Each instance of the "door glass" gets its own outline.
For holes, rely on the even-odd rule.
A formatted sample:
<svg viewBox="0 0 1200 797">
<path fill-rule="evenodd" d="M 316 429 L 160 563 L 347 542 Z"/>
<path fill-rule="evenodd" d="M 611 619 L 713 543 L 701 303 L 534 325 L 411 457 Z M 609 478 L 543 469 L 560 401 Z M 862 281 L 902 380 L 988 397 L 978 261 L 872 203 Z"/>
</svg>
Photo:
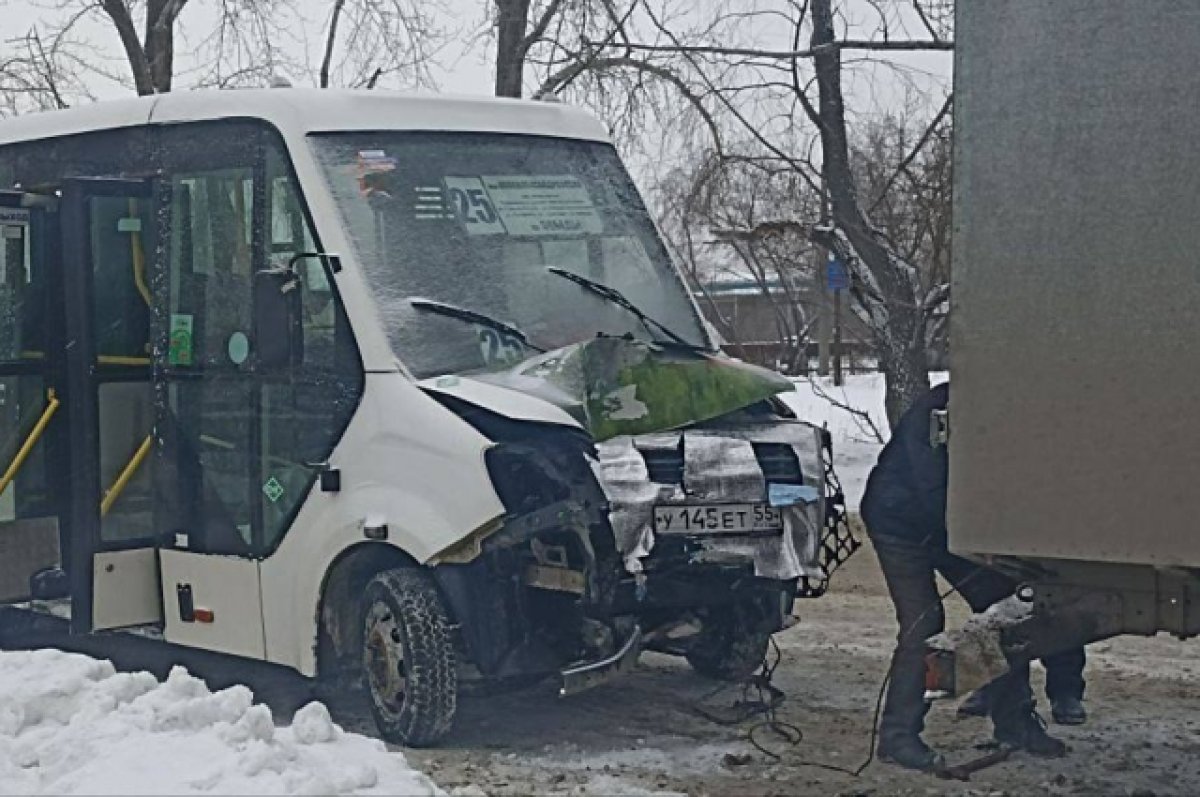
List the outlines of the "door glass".
<svg viewBox="0 0 1200 797">
<path fill-rule="evenodd" d="M 328 459 L 361 393 L 361 365 L 327 265 L 317 257 L 295 259 L 300 278 L 301 354 L 290 367 L 263 369 L 256 361 L 253 276 L 260 270 L 286 267 L 298 256 L 319 250 L 280 140 L 268 130 L 242 121 L 178 126 L 161 132 L 171 204 L 171 237 L 163 287 L 170 341 L 159 361 L 165 384 L 160 396 L 159 421 L 161 443 L 158 505 L 161 531 L 177 534 L 179 545 L 198 552 L 267 556 L 290 526 L 318 476 L 313 464 Z"/>
<path fill-rule="evenodd" d="M 118 197 L 92 197 L 89 204 L 94 297 L 94 336 L 100 365 L 149 365 L 150 342 L 149 327 L 151 300 L 146 269 L 147 253 L 153 255 L 153 219 L 147 212 L 151 201 Z"/>
<path fill-rule="evenodd" d="M 317 464 L 327 459 L 354 410 L 360 389 L 360 368 L 346 319 L 332 285 L 327 265 L 321 258 L 302 258 L 295 264 L 300 274 L 303 351 L 303 360 L 286 374 L 265 379 L 261 392 L 262 468 L 260 474 L 263 532 L 260 544 L 265 551 L 272 549 L 287 529 L 317 479 Z M 297 254 L 314 252 L 315 244 L 293 179 L 280 153 L 272 149 L 267 156 L 270 201 L 268 242 L 272 265 L 285 266 Z"/>
<path fill-rule="evenodd" d="M 93 286 L 93 330 L 97 354 L 96 377 L 99 423 L 101 499 L 101 543 L 108 544 L 153 537 L 152 490 L 153 391 L 150 370 L 150 336 L 151 298 L 147 263 L 156 249 L 151 199 L 116 196 L 97 196 L 89 199 L 89 232 Z"/>
<path fill-rule="evenodd" d="M 5 472 L 29 437 L 48 404 L 43 377 L 29 367 L 43 363 L 42 331 L 45 311 L 44 278 L 39 263 L 35 262 L 31 228 L 32 212 L 26 209 L 0 207 L 0 475 Z M 0 522 L 53 513 L 45 477 L 45 444 L 43 440 L 31 450 L 13 482 L 0 495 Z"/>
<path fill-rule="evenodd" d="M 42 282 L 35 273 L 32 261 L 32 244 L 30 230 L 31 210 L 0 207 L 0 362 L 11 362 L 34 357 L 34 352 L 40 350 L 44 295 Z"/>
<path fill-rule="evenodd" d="M 167 529 L 188 536 L 187 547 L 196 551 L 245 554 L 250 551 L 255 507 L 258 497 L 254 464 L 255 394 L 247 347 L 251 330 L 251 282 L 253 266 L 254 170 L 250 167 L 181 172 L 171 176 L 171 242 L 169 268 L 169 325 L 166 357 L 167 405 L 160 418 L 165 472 L 159 506 Z"/>
</svg>

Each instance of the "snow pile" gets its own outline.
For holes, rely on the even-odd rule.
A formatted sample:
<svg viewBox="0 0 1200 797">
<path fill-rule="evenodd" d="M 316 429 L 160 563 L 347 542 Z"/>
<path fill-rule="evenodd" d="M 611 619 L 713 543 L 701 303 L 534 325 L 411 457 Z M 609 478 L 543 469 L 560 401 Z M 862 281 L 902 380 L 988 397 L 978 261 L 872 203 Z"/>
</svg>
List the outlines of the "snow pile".
<svg viewBox="0 0 1200 797">
<path fill-rule="evenodd" d="M 889 431 L 884 405 L 885 392 L 883 375 L 879 373 L 845 375 L 844 386 L 834 387 L 832 378 L 795 379 L 795 392 L 780 394 L 781 398 L 795 411 L 800 419 L 828 428 L 832 434 L 835 468 L 842 482 L 849 508 L 857 511 L 870 469 L 875 463 L 882 445 L 875 436 L 875 429 L 886 441 Z M 932 386 L 947 380 L 947 375 L 943 373 L 930 374 Z M 874 428 L 864 420 L 843 407 L 849 407 L 867 414 Z"/>
<path fill-rule="evenodd" d="M 382 742 L 344 732 L 333 723 L 324 705 L 312 702 L 297 712 L 290 728 L 276 728 L 269 707 L 253 704 L 251 691 L 240 685 L 214 693 L 182 668 L 174 668 L 164 684 L 147 672 L 117 673 L 111 663 L 54 650 L 0 652 L 0 794 L 376 794 L 443 795 L 431 780 L 410 768 L 402 754 L 388 751 Z"/>
</svg>

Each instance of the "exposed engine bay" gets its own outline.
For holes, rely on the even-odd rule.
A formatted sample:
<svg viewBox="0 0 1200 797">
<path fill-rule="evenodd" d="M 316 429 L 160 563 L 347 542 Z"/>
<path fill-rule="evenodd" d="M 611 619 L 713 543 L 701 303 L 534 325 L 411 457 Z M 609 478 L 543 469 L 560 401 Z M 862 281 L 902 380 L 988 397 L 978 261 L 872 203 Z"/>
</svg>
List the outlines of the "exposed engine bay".
<svg viewBox="0 0 1200 797">
<path fill-rule="evenodd" d="M 446 394 L 437 394 L 440 401 L 497 444 L 486 456 L 490 474 L 507 513 L 502 526 L 445 555 L 434 571 L 461 624 L 463 653 L 485 679 L 561 674 L 563 694 L 582 690 L 628 667 L 643 648 L 685 655 L 697 669 L 723 678 L 749 675 L 760 663 L 771 634 L 787 626 L 795 597 L 820 595 L 831 572 L 858 546 L 842 522 L 842 499 L 832 471 L 829 438 L 824 431 L 790 417 L 782 403 L 770 399 L 679 430 L 615 436 L 597 443 L 584 429 L 512 419 Z"/>
</svg>

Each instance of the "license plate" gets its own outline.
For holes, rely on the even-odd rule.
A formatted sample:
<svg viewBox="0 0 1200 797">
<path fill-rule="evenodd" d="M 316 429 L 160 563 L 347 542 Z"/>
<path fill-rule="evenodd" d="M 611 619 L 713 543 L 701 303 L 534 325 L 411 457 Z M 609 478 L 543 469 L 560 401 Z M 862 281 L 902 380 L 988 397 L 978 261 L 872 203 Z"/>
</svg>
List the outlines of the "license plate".
<svg viewBox="0 0 1200 797">
<path fill-rule="evenodd" d="M 778 532 L 783 528 L 783 518 L 780 509 L 764 504 L 725 504 L 721 505 L 656 505 L 654 512 L 654 532 L 661 534 L 686 534 L 690 533 L 719 534 L 746 534 Z"/>
</svg>

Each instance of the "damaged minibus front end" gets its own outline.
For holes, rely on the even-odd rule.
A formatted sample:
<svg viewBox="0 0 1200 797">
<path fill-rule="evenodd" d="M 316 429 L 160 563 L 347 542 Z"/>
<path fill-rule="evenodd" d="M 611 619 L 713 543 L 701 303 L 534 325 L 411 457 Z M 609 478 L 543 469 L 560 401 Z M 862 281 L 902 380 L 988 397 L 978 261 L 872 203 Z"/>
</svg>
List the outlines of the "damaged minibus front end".
<svg viewBox="0 0 1200 797">
<path fill-rule="evenodd" d="M 684 655 L 701 674 L 728 679 L 747 677 L 760 665 L 771 634 L 785 627 L 796 595 L 819 595 L 831 571 L 856 547 L 840 522 L 842 509 L 825 432 L 794 418 L 776 395 L 793 388 L 783 376 L 718 355 L 621 337 L 600 337 L 530 359 L 511 370 L 427 380 L 426 390 L 492 441 L 486 465 L 507 513 L 501 526 L 461 542 L 436 558 L 438 581 L 460 622 L 464 652 L 483 678 L 559 675 L 563 694 L 583 690 L 628 667 L 643 648 Z M 553 404 L 567 423 L 521 419 L 510 392 Z"/>
<path fill-rule="evenodd" d="M 684 655 L 703 674 L 728 679 L 744 678 L 760 666 L 771 634 L 785 627 L 795 596 L 821 594 L 830 572 L 855 546 L 844 525 L 826 434 L 794 417 L 777 396 L 793 387 L 786 377 L 721 355 L 650 214 L 601 125 L 569 114 L 534 130 L 514 115 L 513 130 L 344 131 L 312 137 L 313 150 L 340 214 L 348 246 L 347 271 L 358 269 L 372 306 L 364 326 L 382 333 L 393 360 L 435 401 L 479 434 L 451 455 L 464 471 L 459 490 L 495 511 L 481 524 L 447 523 L 436 546 L 369 578 L 363 601 L 364 663 L 379 725 L 388 738 L 408 744 L 432 742 L 449 729 L 459 675 L 492 682 L 558 676 L 564 694 L 581 690 L 629 666 L 644 648 Z M 442 442 L 414 432 L 413 445 L 438 449 Z M 482 449 L 486 474 L 476 467 Z"/>
</svg>

